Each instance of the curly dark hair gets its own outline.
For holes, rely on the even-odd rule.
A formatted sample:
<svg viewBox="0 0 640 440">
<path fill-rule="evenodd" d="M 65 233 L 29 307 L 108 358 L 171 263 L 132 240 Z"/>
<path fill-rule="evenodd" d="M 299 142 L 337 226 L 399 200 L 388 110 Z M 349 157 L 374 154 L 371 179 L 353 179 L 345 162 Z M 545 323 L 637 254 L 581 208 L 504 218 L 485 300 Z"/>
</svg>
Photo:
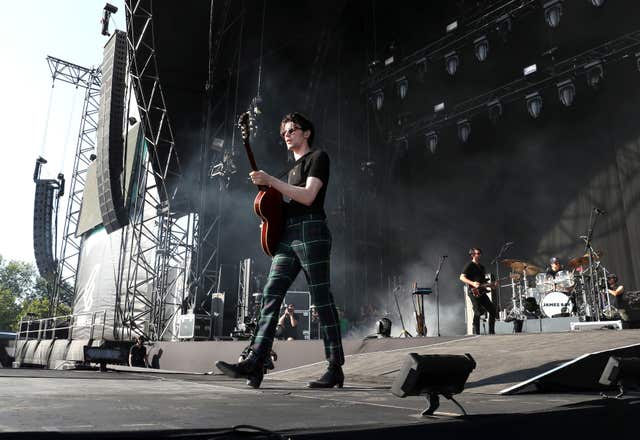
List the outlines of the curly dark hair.
<svg viewBox="0 0 640 440">
<path fill-rule="evenodd" d="M 292 122 L 300 127 L 303 131 L 310 131 L 310 135 L 307 141 L 309 146 L 312 146 L 315 135 L 315 130 L 313 124 L 307 117 L 302 114 L 298 112 L 294 112 L 288 114 L 284 116 L 281 122 L 280 127 L 282 132 L 285 123 Z"/>
</svg>

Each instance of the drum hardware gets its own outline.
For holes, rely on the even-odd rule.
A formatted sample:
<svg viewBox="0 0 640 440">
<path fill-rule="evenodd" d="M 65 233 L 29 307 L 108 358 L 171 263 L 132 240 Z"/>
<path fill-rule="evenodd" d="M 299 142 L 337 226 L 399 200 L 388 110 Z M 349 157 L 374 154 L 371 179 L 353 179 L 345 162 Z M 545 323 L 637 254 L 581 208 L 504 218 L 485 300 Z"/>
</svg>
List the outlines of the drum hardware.
<svg viewBox="0 0 640 440">
<path fill-rule="evenodd" d="M 594 230 L 598 217 L 607 213 L 599 208 L 593 208 L 590 213 L 588 228 L 586 235 L 578 237 L 585 242 L 584 253 L 587 257 L 588 274 L 590 275 L 588 284 L 590 295 L 583 295 L 584 298 L 591 301 L 585 302 L 587 315 L 598 320 L 602 314 L 601 293 L 597 285 L 596 280 L 597 275 L 596 271 L 595 262 L 599 260 L 603 252 L 594 250 L 592 245 L 592 241 Z"/>
<path fill-rule="evenodd" d="M 541 271 L 540 268 L 532 264 L 521 260 L 511 259 L 506 259 L 501 262 L 510 267 L 511 271 L 509 278 L 511 279 L 512 297 L 512 307 L 507 314 L 505 322 L 516 320 L 521 320 L 525 319 L 525 313 L 526 309 L 523 300 L 524 295 L 520 292 L 528 293 L 530 288 L 527 277 L 535 275 Z M 522 280 L 522 292 L 520 289 L 519 281 Z M 533 302 L 529 300 L 529 305 Z"/>
<path fill-rule="evenodd" d="M 500 281 L 500 268 L 499 261 L 506 252 L 514 243 L 513 240 L 509 242 L 505 242 L 501 247 L 498 253 L 490 263 L 491 265 L 495 264 L 496 268 L 496 279 Z M 496 307 L 499 311 L 501 308 L 501 293 L 500 289 L 501 287 L 499 281 L 496 289 L 497 295 Z"/>
</svg>

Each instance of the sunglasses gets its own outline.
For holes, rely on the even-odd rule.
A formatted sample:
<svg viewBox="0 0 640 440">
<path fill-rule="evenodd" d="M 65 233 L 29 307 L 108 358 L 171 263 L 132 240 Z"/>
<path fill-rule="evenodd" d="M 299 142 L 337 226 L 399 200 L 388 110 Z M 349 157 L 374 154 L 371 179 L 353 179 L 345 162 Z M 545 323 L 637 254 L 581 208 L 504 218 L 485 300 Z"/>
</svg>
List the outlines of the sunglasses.
<svg viewBox="0 0 640 440">
<path fill-rule="evenodd" d="M 280 133 L 282 138 L 283 138 L 287 135 L 291 135 L 297 130 L 302 129 L 299 127 L 293 127 Z"/>
</svg>

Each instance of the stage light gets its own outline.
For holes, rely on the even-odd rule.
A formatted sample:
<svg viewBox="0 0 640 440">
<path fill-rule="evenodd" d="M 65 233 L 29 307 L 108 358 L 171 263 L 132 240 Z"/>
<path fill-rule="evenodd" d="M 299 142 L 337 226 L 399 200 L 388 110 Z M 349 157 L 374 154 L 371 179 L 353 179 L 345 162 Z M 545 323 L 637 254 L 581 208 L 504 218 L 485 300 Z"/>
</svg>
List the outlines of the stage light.
<svg viewBox="0 0 640 440">
<path fill-rule="evenodd" d="M 437 148 L 438 140 L 438 136 L 436 132 L 434 131 L 430 131 L 425 134 L 425 139 L 427 148 L 431 154 L 435 154 Z"/>
<path fill-rule="evenodd" d="M 605 2 L 605 0 L 590 0 L 590 2 L 593 6 L 598 7 L 602 6 Z"/>
<path fill-rule="evenodd" d="M 466 143 L 468 141 L 471 131 L 471 127 L 470 123 L 468 119 L 464 119 L 457 122 L 458 136 L 460 140 L 462 143 Z"/>
<path fill-rule="evenodd" d="M 523 75 L 526 76 L 530 75 L 537 72 L 537 65 L 535 64 L 531 64 L 533 65 L 528 66 L 523 69 Z"/>
<path fill-rule="evenodd" d="M 402 77 L 396 80 L 396 87 L 397 93 L 400 99 L 403 100 L 406 96 L 408 89 L 408 81 L 406 77 Z"/>
<path fill-rule="evenodd" d="M 427 73 L 428 69 L 427 59 L 423 57 L 420 60 L 416 61 L 415 65 L 417 66 L 417 76 L 419 80 L 419 81 L 423 82 Z"/>
<path fill-rule="evenodd" d="M 489 42 L 486 36 L 482 36 L 474 40 L 474 50 L 476 58 L 481 62 L 485 61 L 488 55 L 489 51 Z"/>
<path fill-rule="evenodd" d="M 576 88 L 571 79 L 567 79 L 558 83 L 557 84 L 559 100 L 561 101 L 563 105 L 567 107 L 571 106 L 574 100 Z"/>
<path fill-rule="evenodd" d="M 607 386 L 618 386 L 620 393 L 614 397 L 618 398 L 623 396 L 625 392 L 625 387 L 636 388 L 640 388 L 640 358 L 636 357 L 621 357 L 611 356 L 604 368 L 598 383 Z"/>
<path fill-rule="evenodd" d="M 502 110 L 502 105 L 500 101 L 496 99 L 489 102 L 487 104 L 489 118 L 495 125 L 502 115 L 503 109 Z"/>
<path fill-rule="evenodd" d="M 409 353 L 408 358 L 404 363 L 392 386 L 392 392 L 395 396 L 403 398 L 409 396 L 426 396 L 430 406 L 421 415 L 432 415 L 439 406 L 439 394 L 452 401 L 466 414 L 464 408 L 453 398 L 454 394 L 461 393 L 470 374 L 476 368 L 476 363 L 470 354 L 460 355 L 420 355 L 416 353 Z"/>
<path fill-rule="evenodd" d="M 374 106 L 376 110 L 380 111 L 382 108 L 384 101 L 384 93 L 382 89 L 377 89 L 377 90 L 373 92 L 370 96 L 370 101 Z"/>
<path fill-rule="evenodd" d="M 604 76 L 603 66 L 600 60 L 596 60 L 585 65 L 584 67 L 586 71 L 587 81 L 588 85 L 594 89 L 599 87 L 601 83 Z"/>
<path fill-rule="evenodd" d="M 379 60 L 375 60 L 371 62 L 370 62 L 367 67 L 369 75 L 373 75 L 378 72 L 381 68 L 381 64 L 382 64 Z"/>
<path fill-rule="evenodd" d="M 511 18 L 508 14 L 504 14 L 496 19 L 496 29 L 498 33 L 501 37 L 503 41 L 506 41 L 508 35 L 511 30 L 512 26 Z"/>
<path fill-rule="evenodd" d="M 445 104 L 446 103 L 442 102 L 437 104 L 434 106 L 434 113 L 437 113 L 445 110 Z"/>
<path fill-rule="evenodd" d="M 377 332 L 378 337 L 385 338 L 387 338 L 391 336 L 391 332 L 392 324 L 391 320 L 385 317 L 384 317 L 377 322 Z"/>
<path fill-rule="evenodd" d="M 455 21 L 446 26 L 446 33 L 451 32 L 457 29 L 458 27 L 458 23 L 459 22 Z"/>
<path fill-rule="evenodd" d="M 444 60 L 445 58 L 445 66 L 446 70 L 449 74 L 453 76 L 456 72 L 460 61 L 459 57 L 455 51 L 452 51 L 445 55 Z"/>
<path fill-rule="evenodd" d="M 545 20 L 550 28 L 555 28 L 559 25 L 563 10 L 562 9 L 562 4 L 561 0 L 553 0 L 543 4 Z"/>
<path fill-rule="evenodd" d="M 538 92 L 534 92 L 525 96 L 527 108 L 528 112 L 532 118 L 538 118 L 541 112 L 542 106 L 542 99 Z"/>
</svg>

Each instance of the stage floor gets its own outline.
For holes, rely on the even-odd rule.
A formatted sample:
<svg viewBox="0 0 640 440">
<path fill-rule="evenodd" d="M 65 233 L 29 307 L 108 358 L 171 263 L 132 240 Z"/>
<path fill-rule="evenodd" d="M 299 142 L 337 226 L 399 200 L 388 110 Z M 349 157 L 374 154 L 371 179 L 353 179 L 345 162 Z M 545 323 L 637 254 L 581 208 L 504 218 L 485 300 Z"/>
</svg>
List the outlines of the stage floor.
<svg viewBox="0 0 640 440">
<path fill-rule="evenodd" d="M 531 420 L 544 414 L 561 414 L 567 427 L 574 423 L 570 417 L 602 411 L 602 415 L 616 411 L 639 410 L 640 398 L 628 398 L 618 401 L 601 399 L 597 393 L 571 394 L 499 396 L 465 392 L 457 397 L 470 416 L 461 418 L 459 409 L 451 402 L 443 399 L 435 416 L 422 417 L 417 414 L 424 409 L 425 401 L 418 397 L 399 399 L 392 395 L 387 387 L 360 387 L 349 385 L 342 389 L 314 390 L 305 388 L 303 383 L 267 379 L 260 390 L 247 389 L 243 382 L 216 375 L 183 375 L 143 372 L 110 371 L 106 372 L 27 370 L 0 369 L 0 398 L 3 403 L 0 413 L 0 434 L 33 432 L 42 434 L 66 432 L 85 433 L 98 431 L 140 433 L 151 431 L 161 434 L 186 430 L 216 430 L 247 424 L 289 435 L 332 432 L 335 439 L 339 432 L 370 430 L 380 433 L 386 429 L 411 429 L 426 433 L 462 429 L 470 423 L 494 423 L 497 419 L 514 421 L 521 417 Z"/>
<path fill-rule="evenodd" d="M 545 433 L 592 436 L 598 433 L 636 433 L 630 421 L 640 409 L 640 398 L 631 396 L 618 400 L 601 398 L 597 391 L 574 393 L 499 395 L 499 391 L 583 354 L 640 343 L 640 330 L 601 330 L 581 333 L 523 334 L 473 337 L 375 341 L 359 341 L 359 350 L 347 356 L 345 389 L 313 390 L 305 388 L 307 378 L 314 378 L 324 369 L 324 363 L 313 363 L 269 373 L 259 390 L 248 389 L 242 380 L 233 380 L 221 375 L 169 373 L 158 370 L 117 367 L 106 372 L 27 369 L 0 369 L 0 435 L 26 438 L 51 437 L 57 432 L 96 439 L 101 431 L 106 438 L 169 438 L 177 433 L 219 430 L 247 424 L 295 438 L 386 438 L 390 435 L 473 434 L 482 429 L 519 438 L 537 438 Z M 479 364 L 470 377 L 465 391 L 456 397 L 470 415 L 464 418 L 453 403 L 442 398 L 439 410 L 431 417 L 418 416 L 427 403 L 421 397 L 397 398 L 390 393 L 390 384 L 408 352 L 448 354 L 471 353 Z M 306 343 L 302 340 L 289 348 Z"/>
</svg>

